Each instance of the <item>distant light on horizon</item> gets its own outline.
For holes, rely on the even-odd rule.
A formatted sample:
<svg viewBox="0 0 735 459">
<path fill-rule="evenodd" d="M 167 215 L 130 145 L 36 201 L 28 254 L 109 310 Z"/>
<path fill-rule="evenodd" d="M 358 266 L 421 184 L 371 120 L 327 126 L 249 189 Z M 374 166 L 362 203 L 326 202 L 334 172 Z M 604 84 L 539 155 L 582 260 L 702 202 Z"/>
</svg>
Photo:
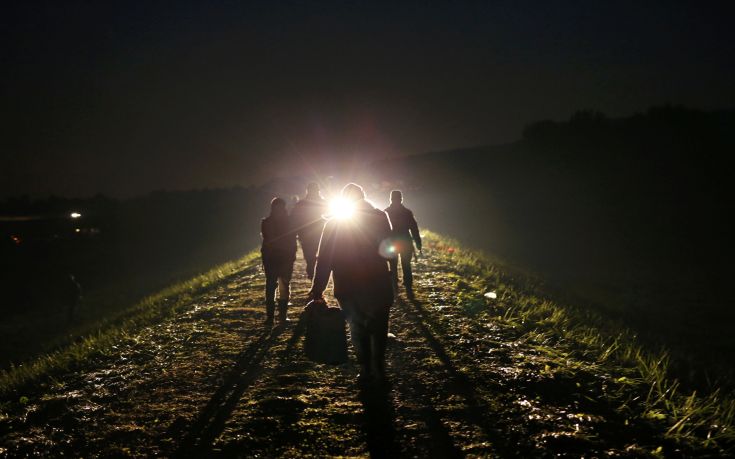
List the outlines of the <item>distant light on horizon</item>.
<svg viewBox="0 0 735 459">
<path fill-rule="evenodd" d="M 81 217 L 82 215 L 81 213 L 77 212 L 72 212 L 70 215 L 71 218 L 73 219 L 77 219 Z"/>
</svg>

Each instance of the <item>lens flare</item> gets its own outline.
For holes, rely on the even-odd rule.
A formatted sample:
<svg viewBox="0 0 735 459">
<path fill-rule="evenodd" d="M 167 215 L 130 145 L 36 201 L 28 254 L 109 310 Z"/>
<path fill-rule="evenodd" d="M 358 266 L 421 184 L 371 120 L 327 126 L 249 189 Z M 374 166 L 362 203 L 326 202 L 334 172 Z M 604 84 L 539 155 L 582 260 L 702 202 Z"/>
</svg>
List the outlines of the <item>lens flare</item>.
<svg viewBox="0 0 735 459">
<path fill-rule="evenodd" d="M 380 242 L 379 248 L 379 253 L 383 258 L 390 259 L 395 259 L 397 255 L 397 249 L 392 238 L 388 238 Z"/>
<path fill-rule="evenodd" d="M 335 198 L 330 202 L 329 207 L 329 216 L 340 219 L 345 219 L 349 218 L 353 215 L 354 211 L 354 203 L 351 202 L 343 198 Z"/>
</svg>

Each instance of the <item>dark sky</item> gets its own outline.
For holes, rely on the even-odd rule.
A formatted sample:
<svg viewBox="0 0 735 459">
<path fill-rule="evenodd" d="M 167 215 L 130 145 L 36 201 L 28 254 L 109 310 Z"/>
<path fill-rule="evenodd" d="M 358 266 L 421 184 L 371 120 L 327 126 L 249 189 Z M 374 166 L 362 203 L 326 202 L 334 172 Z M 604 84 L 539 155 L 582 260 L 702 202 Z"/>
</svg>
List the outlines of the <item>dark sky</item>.
<svg viewBox="0 0 735 459">
<path fill-rule="evenodd" d="M 0 11 L 1 66 L 0 197 L 25 193 L 82 196 L 98 192 L 125 197 L 157 189 L 180 189 L 257 184 L 276 174 L 326 170 L 326 164 L 359 164 L 373 158 L 516 140 L 526 122 L 542 119 L 566 119 L 576 109 L 590 108 L 621 116 L 667 102 L 705 109 L 735 107 L 735 32 L 732 2 L 609 2 L 571 1 L 549 2 L 420 2 L 395 4 L 370 2 L 132 2 L 54 2 L 21 1 Z"/>
</svg>

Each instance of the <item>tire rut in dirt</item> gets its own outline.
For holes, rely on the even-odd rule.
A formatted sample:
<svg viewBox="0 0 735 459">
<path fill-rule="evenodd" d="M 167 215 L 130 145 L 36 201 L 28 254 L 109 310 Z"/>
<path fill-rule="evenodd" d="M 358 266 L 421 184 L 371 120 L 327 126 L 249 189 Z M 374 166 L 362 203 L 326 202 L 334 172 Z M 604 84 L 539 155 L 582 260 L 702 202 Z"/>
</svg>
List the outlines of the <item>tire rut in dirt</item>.
<svg viewBox="0 0 735 459">
<path fill-rule="evenodd" d="M 393 310 L 391 328 L 399 338 L 398 343 L 401 349 L 396 348 L 392 353 L 392 363 L 399 418 L 403 425 L 401 443 L 416 445 L 418 454 L 439 457 L 458 457 L 466 454 L 479 455 L 499 454 L 508 452 L 507 440 L 493 422 L 494 408 L 479 397 L 472 382 L 459 371 L 442 344 L 427 323 L 429 319 L 424 313 L 419 302 L 409 302 L 399 298 Z"/>
</svg>

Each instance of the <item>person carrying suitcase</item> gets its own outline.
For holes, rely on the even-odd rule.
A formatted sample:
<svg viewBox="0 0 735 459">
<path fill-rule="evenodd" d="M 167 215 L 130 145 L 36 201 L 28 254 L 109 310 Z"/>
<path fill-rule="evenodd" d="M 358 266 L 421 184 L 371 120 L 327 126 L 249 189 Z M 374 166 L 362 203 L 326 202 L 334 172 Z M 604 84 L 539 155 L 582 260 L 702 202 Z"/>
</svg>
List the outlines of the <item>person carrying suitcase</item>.
<svg viewBox="0 0 735 459">
<path fill-rule="evenodd" d="M 314 300 L 321 300 L 331 274 L 333 278 L 334 295 L 344 313 L 350 328 L 350 332 L 360 369 L 359 382 L 383 382 L 385 378 L 385 355 L 390 307 L 393 301 L 391 278 L 385 248 L 391 233 L 390 223 L 386 214 L 366 201 L 363 188 L 351 182 L 342 189 L 342 198 L 351 211 L 341 213 L 327 221 L 321 238 L 313 282 L 309 297 Z"/>
</svg>

